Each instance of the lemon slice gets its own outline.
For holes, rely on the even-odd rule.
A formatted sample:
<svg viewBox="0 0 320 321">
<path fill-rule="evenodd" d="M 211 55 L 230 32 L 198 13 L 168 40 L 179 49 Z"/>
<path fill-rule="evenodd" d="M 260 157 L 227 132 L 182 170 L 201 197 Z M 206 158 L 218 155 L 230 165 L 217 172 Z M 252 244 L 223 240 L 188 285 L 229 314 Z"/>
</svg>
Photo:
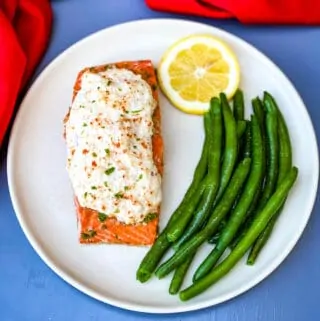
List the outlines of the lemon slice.
<svg viewBox="0 0 320 321">
<path fill-rule="evenodd" d="M 232 97 L 239 85 L 240 73 L 239 63 L 235 55 L 228 45 L 221 40 L 213 36 L 204 34 L 206 35 L 195 35 L 189 36 L 178 41 L 168 48 L 162 58 L 158 67 L 158 76 L 161 89 L 174 106 L 185 112 L 193 114 L 202 114 L 209 109 L 209 102 L 212 97 L 218 96 L 220 92 L 224 92 L 228 98 Z"/>
</svg>

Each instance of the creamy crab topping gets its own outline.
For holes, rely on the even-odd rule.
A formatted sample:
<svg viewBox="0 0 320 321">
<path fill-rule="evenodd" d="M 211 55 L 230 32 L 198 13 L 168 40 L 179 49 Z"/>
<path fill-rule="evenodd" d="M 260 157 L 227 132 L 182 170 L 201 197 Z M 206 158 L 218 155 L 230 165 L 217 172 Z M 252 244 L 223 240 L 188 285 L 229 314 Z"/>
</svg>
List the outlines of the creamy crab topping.
<svg viewBox="0 0 320 321">
<path fill-rule="evenodd" d="M 71 106 L 69 117 L 65 125 L 67 149 L 67 168 L 74 191 L 80 205 L 116 218 L 117 220 L 126 224 L 132 224 L 142 222 L 149 214 L 158 212 L 161 199 L 161 177 L 154 163 L 152 146 L 153 124 L 152 118 L 156 104 L 150 86 L 141 77 L 126 69 L 111 68 L 97 73 L 88 70 L 81 76 L 81 88 L 77 93 Z"/>
</svg>

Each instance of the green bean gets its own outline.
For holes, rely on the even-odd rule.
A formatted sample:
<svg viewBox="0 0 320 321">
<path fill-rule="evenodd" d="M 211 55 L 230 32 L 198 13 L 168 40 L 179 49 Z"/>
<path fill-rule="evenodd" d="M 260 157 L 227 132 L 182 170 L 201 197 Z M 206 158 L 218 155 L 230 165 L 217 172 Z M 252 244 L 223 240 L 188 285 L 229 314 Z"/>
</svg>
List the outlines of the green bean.
<svg viewBox="0 0 320 321">
<path fill-rule="evenodd" d="M 244 236 L 249 228 L 251 224 L 253 219 L 252 217 L 248 217 L 246 221 L 244 222 L 239 231 L 235 236 L 231 243 L 229 244 L 229 248 L 233 250 Z"/>
<path fill-rule="evenodd" d="M 257 98 L 252 99 L 252 105 L 254 113 L 256 116 L 260 125 L 261 131 L 262 129 L 262 135 L 264 139 L 265 132 L 264 128 L 265 118 L 265 113 L 263 104 L 259 97 L 255 97 Z"/>
<path fill-rule="evenodd" d="M 251 129 L 250 122 L 248 121 L 245 132 L 244 137 L 244 142 L 241 154 L 242 159 L 243 157 L 251 157 L 251 140 L 252 138 L 251 133 Z"/>
<path fill-rule="evenodd" d="M 226 225 L 227 224 L 227 220 L 225 219 L 223 219 L 220 223 L 217 230 L 215 234 L 208 239 L 208 243 L 211 244 L 216 244 L 220 236 L 223 229 Z"/>
<path fill-rule="evenodd" d="M 259 98 L 258 97 L 252 100 L 252 106 L 255 114 L 258 120 L 260 127 L 262 139 L 262 151 L 263 155 L 262 162 L 263 173 L 265 176 L 266 167 L 267 163 L 266 162 L 266 134 L 265 117 L 266 119 L 265 111 L 263 105 L 263 104 Z"/>
<path fill-rule="evenodd" d="M 237 158 L 238 150 L 237 133 L 237 129 L 236 122 L 233 116 L 227 99 L 224 93 L 220 93 L 220 98 L 222 109 L 222 113 L 224 122 L 225 132 L 225 142 L 223 160 L 221 168 L 221 172 L 220 185 L 214 206 L 223 194 L 225 189 L 227 186 L 232 175 Z"/>
<path fill-rule="evenodd" d="M 251 119 L 252 143 L 252 162 L 249 175 L 240 197 L 239 201 L 236 206 L 232 211 L 228 222 L 226 226 L 223 230 L 216 246 L 198 268 L 195 273 L 193 279 L 195 281 L 203 277 L 210 272 L 210 271 L 218 261 L 234 237 L 246 217 L 247 212 L 254 199 L 257 190 L 261 184 L 263 178 L 262 157 L 263 159 L 261 130 L 256 116 L 252 114 Z"/>
<path fill-rule="evenodd" d="M 220 177 L 221 150 L 222 140 L 222 125 L 221 106 L 218 98 L 211 99 L 210 115 L 212 132 L 207 136 L 211 138 L 210 148 L 208 152 L 208 174 L 206 178 L 206 187 L 201 201 L 190 223 L 186 228 L 187 217 L 184 222 L 180 221 L 172 228 L 172 231 L 167 234 L 169 241 L 175 241 L 180 237 L 174 247 L 176 249 L 187 240 L 200 229 L 202 225 L 207 219 L 218 190 Z"/>
<path fill-rule="evenodd" d="M 237 245 L 242 238 L 245 234 L 244 232 L 243 234 L 243 226 L 240 230 L 240 231 L 241 232 L 236 234 L 234 239 L 232 241 L 229 246 L 230 250 L 233 250 Z"/>
<path fill-rule="evenodd" d="M 170 243 L 171 243 L 177 240 L 183 233 L 192 218 L 194 214 L 195 209 L 198 208 L 199 204 L 202 204 L 203 197 L 207 197 L 207 176 L 200 184 L 198 188 L 198 192 L 194 194 L 194 197 L 190 200 L 183 213 L 173 224 L 168 227 L 167 232 L 167 238 Z"/>
<path fill-rule="evenodd" d="M 256 98 L 252 100 L 252 107 L 253 105 L 254 114 L 256 117 L 259 123 L 262 141 L 262 161 L 261 159 L 262 174 L 263 178 L 259 187 L 258 187 L 253 200 L 248 210 L 246 215 L 246 219 L 252 215 L 255 211 L 257 207 L 263 187 L 263 185 L 266 169 L 266 140 L 265 119 L 265 114 L 262 102 L 259 98 Z"/>
<path fill-rule="evenodd" d="M 175 220 L 167 227 L 166 234 L 169 242 L 173 242 L 176 234 L 179 238 L 179 234 L 183 232 L 183 228 L 188 224 L 191 218 L 196 207 L 201 199 L 202 195 L 206 188 L 206 185 L 204 179 L 200 182 L 196 182 L 199 184 L 191 184 L 194 188 L 187 201 L 183 207 L 182 205 L 180 213 L 184 215 L 179 215 L 179 218 Z M 208 111 L 204 116 L 205 140 L 205 147 L 202 154 L 203 157 L 200 158 L 201 165 L 204 161 L 201 162 L 202 158 L 205 158 L 205 163 L 206 167 L 204 171 L 202 166 L 197 166 L 201 169 L 201 174 L 206 173 L 205 175 L 207 176 L 208 166 L 209 151 L 213 135 L 212 130 L 210 114 Z M 199 192 L 199 185 L 201 189 Z"/>
<path fill-rule="evenodd" d="M 237 134 L 238 140 L 240 140 L 245 132 L 247 124 L 248 123 L 244 120 L 238 120 L 236 124 L 237 124 Z"/>
<path fill-rule="evenodd" d="M 240 193 L 239 193 L 236 198 L 231 208 L 231 209 L 224 219 L 221 221 L 217 230 L 214 235 L 209 238 L 208 241 L 209 244 L 216 244 L 220 236 L 222 231 L 227 224 L 228 220 L 230 216 L 230 212 L 234 209 L 239 201 L 240 197 Z"/>
<path fill-rule="evenodd" d="M 272 218 L 268 223 L 266 227 L 259 236 L 254 243 L 251 249 L 247 259 L 247 265 L 254 265 L 255 262 L 262 249 L 267 242 L 271 234 L 276 220 L 280 213 L 282 209 L 281 207 L 278 211 Z"/>
<path fill-rule="evenodd" d="M 244 114 L 245 110 L 244 105 L 244 101 L 243 92 L 239 89 L 238 89 L 235 94 L 233 98 L 233 110 L 234 118 L 237 120 L 244 120 Z"/>
<path fill-rule="evenodd" d="M 201 155 L 197 165 L 195 169 L 193 177 L 191 182 L 186 193 L 185 194 L 181 202 L 175 211 L 171 216 L 169 221 L 168 224 L 169 225 L 179 217 L 181 213 L 182 214 L 184 210 L 186 205 L 187 205 L 194 194 L 198 192 L 198 187 L 201 182 L 207 173 L 208 159 L 208 150 L 209 146 L 208 137 L 208 130 L 204 122 L 205 136 L 205 140 L 202 149 Z"/>
<path fill-rule="evenodd" d="M 261 183 L 256 192 L 254 196 L 254 198 L 245 216 L 245 218 L 241 226 L 237 232 L 234 236 L 232 241 L 229 245 L 229 246 L 232 250 L 240 240 L 246 233 L 252 222 L 255 214 L 257 212 L 257 208 L 261 194 L 263 185 L 263 183 Z"/>
<path fill-rule="evenodd" d="M 237 127 L 238 147 L 238 154 L 237 158 L 241 160 L 239 152 L 241 150 L 243 143 L 243 137 L 247 126 L 247 122 L 245 119 L 245 107 L 244 103 L 243 92 L 239 89 L 238 89 L 235 94 L 233 98 L 233 114 L 235 119 L 237 123 Z"/>
<path fill-rule="evenodd" d="M 192 197 L 195 192 L 197 192 L 197 187 L 203 179 L 207 173 L 208 157 L 208 153 L 209 143 L 207 137 L 207 132 L 205 135 L 205 139 L 202 150 L 200 158 L 196 167 L 194 173 L 191 184 L 190 185 L 182 201 L 182 202 L 187 203 Z"/>
<path fill-rule="evenodd" d="M 212 139 L 208 153 L 208 167 L 209 167 L 206 187 L 203 198 L 196 213 L 194 214 L 194 218 L 186 231 L 175 245 L 175 249 L 178 249 L 180 245 L 199 229 L 202 223 L 207 217 L 217 192 L 220 172 L 220 161 L 222 138 L 222 130 L 221 107 L 218 99 L 215 98 L 211 100 L 210 109 L 210 115 L 212 120 L 212 124 L 210 124 L 214 130 L 214 133 L 208 134 L 208 137 L 212 136 L 211 139 Z M 169 292 L 171 294 L 175 294 L 179 291 L 185 275 L 186 274 L 191 263 L 194 255 L 192 255 L 182 264 L 176 269 L 170 285 Z"/>
<path fill-rule="evenodd" d="M 195 234 L 192 238 L 181 246 L 172 257 L 161 265 L 155 272 L 157 277 L 161 278 L 165 276 L 184 262 L 188 257 L 196 252 L 197 248 L 207 240 L 217 229 L 221 221 L 229 211 L 245 180 L 250 169 L 251 159 L 247 158 L 238 164 L 238 165 L 227 187 L 225 192 L 215 208 L 214 209 L 204 229 Z"/>
<path fill-rule="evenodd" d="M 247 232 L 251 225 L 255 215 L 257 211 L 257 206 L 259 202 L 259 198 L 261 194 L 261 187 L 257 192 L 251 205 L 247 212 L 246 217 L 242 225 L 239 230 L 234 237 L 232 241 L 229 245 L 231 249 L 235 248 L 235 247 Z"/>
<path fill-rule="evenodd" d="M 183 212 L 185 208 L 188 204 L 193 195 L 198 192 L 198 187 L 203 179 L 207 173 L 208 157 L 208 152 L 209 144 L 207 136 L 208 135 L 208 131 L 205 127 L 205 140 L 202 149 L 201 155 L 197 165 L 195 169 L 193 177 L 191 182 L 181 202 L 177 208 L 171 216 L 169 221 L 168 224 L 169 225 L 179 217 Z"/>
<path fill-rule="evenodd" d="M 271 99 L 275 105 L 278 111 L 279 127 L 278 126 L 279 132 L 279 174 L 277 184 L 278 186 L 284 178 L 286 176 L 292 165 L 292 149 L 290 137 L 287 125 L 283 116 L 280 110 L 277 106 L 274 100 L 270 94 L 266 93 L 265 92 L 266 100 Z"/>
<path fill-rule="evenodd" d="M 145 282 L 149 280 L 152 274 L 155 270 L 158 264 L 163 256 L 169 248 L 171 244 L 167 239 L 167 230 L 184 212 L 185 208 L 194 194 L 199 192 L 199 185 L 203 179 L 207 172 L 208 155 L 208 148 L 207 129 L 205 128 L 206 133 L 201 155 L 195 170 L 192 181 L 183 199 L 180 204 L 171 216 L 164 230 L 160 233 L 155 242 L 144 257 L 139 266 L 136 273 L 136 278 L 141 282 Z"/>
<path fill-rule="evenodd" d="M 136 276 L 139 281 L 143 283 L 149 280 L 152 274 L 163 256 L 169 248 L 171 244 L 168 239 L 167 235 L 167 231 L 170 226 L 176 222 L 178 218 L 177 218 L 172 215 L 166 227 L 158 237 L 141 262 L 137 271 Z M 200 184 L 199 189 L 197 194 L 195 195 L 196 197 L 192 199 L 192 203 L 193 202 L 189 208 L 200 198 L 205 188 L 205 184 Z"/>
<path fill-rule="evenodd" d="M 256 239 L 265 228 L 272 217 L 282 205 L 283 202 L 286 198 L 296 180 L 298 173 L 298 169 L 294 166 L 267 202 L 263 209 L 259 212 L 250 228 L 244 237 L 229 255 L 207 275 L 195 282 L 190 286 L 180 292 L 179 296 L 182 301 L 188 300 L 202 293 L 228 273 L 238 262 L 244 255 Z"/>
<path fill-rule="evenodd" d="M 253 220 L 252 216 L 253 216 L 257 209 L 260 199 L 263 187 L 263 180 L 261 184 L 257 190 L 252 203 L 247 212 L 245 221 L 244 222 L 230 244 L 229 246 L 232 250 L 243 236 L 244 236 Z M 255 114 L 258 120 L 260 126 L 262 139 L 262 149 L 263 157 L 262 162 L 263 176 L 265 176 L 266 168 L 266 139 L 265 116 L 265 111 L 261 101 L 258 97 L 252 100 L 252 106 Z M 248 134 L 247 141 L 247 147 L 245 147 L 244 156 L 248 155 L 250 156 L 252 152 L 248 149 L 251 148 L 250 139 L 251 141 L 251 135 Z"/>
<path fill-rule="evenodd" d="M 263 162 L 263 168 L 265 168 L 266 174 L 265 184 L 257 191 L 258 195 L 256 196 L 257 200 L 257 204 L 250 208 L 247 214 L 247 218 L 243 226 L 230 245 L 231 249 L 235 246 L 245 234 L 252 222 L 252 218 L 249 216 L 253 216 L 262 209 L 268 199 L 274 190 L 275 185 L 277 181 L 278 171 L 278 153 L 279 149 L 278 126 L 278 113 L 277 108 L 269 103 L 265 106 L 267 111 L 265 115 L 263 106 L 261 106 L 261 101 L 257 99 L 252 101 L 254 111 L 258 118 L 260 123 L 263 140 L 263 152 L 266 156 Z M 268 160 L 268 165 L 265 159 L 266 157 Z"/>
<path fill-rule="evenodd" d="M 186 261 L 182 263 L 179 267 L 177 267 L 172 278 L 169 289 L 169 293 L 173 295 L 178 293 L 178 292 L 180 289 L 186 274 L 189 268 L 189 267 L 193 260 L 194 256 L 194 254 L 189 257 L 188 257 Z"/>
<path fill-rule="evenodd" d="M 265 99 L 268 100 L 270 99 L 272 104 L 276 104 L 275 105 L 278 111 L 278 118 L 279 122 L 278 126 L 279 142 L 279 173 L 277 183 L 277 187 L 287 174 L 290 169 L 292 165 L 292 151 L 290 138 L 287 126 L 283 117 L 273 98 L 269 93 L 265 93 Z M 282 207 L 268 224 L 266 228 L 258 238 L 252 248 L 248 257 L 247 264 L 253 265 L 264 246 L 267 242 L 272 232 L 277 219 L 281 215 Z"/>
<path fill-rule="evenodd" d="M 211 208 L 218 188 L 218 183 L 215 188 L 207 183 L 202 199 L 199 204 L 191 220 L 190 224 L 186 227 L 179 225 L 179 234 L 168 234 L 168 239 L 172 242 L 178 239 L 174 245 L 174 249 L 177 249 L 184 243 L 189 239 L 201 228 L 202 224 L 207 218 L 210 213 Z M 177 238 L 181 235 L 180 239 Z M 184 229 L 184 231 L 181 230 Z"/>
<path fill-rule="evenodd" d="M 255 193 L 254 198 L 247 212 L 245 217 L 245 221 L 244 222 L 251 216 L 255 213 L 257 206 L 258 205 L 262 190 L 263 186 L 263 178 Z M 263 167 L 263 164 L 260 165 Z M 264 174 L 263 177 L 264 179 Z"/>
<path fill-rule="evenodd" d="M 277 181 L 278 177 L 279 155 L 279 148 L 278 125 L 278 111 L 275 105 L 268 99 L 264 98 L 264 105 L 266 109 L 266 136 L 267 140 L 266 149 L 267 160 L 266 171 L 266 177 L 264 187 L 259 203 L 257 207 L 257 211 L 264 207 L 265 204 L 268 200 L 272 194 L 276 186 Z"/>
<path fill-rule="evenodd" d="M 144 257 L 140 264 L 138 269 L 136 273 L 136 279 L 143 283 L 149 280 L 152 274 L 156 268 L 159 262 L 163 256 L 169 248 L 171 244 L 170 243 L 167 239 L 165 228 L 162 233 L 158 236 L 155 242 Z"/>
</svg>

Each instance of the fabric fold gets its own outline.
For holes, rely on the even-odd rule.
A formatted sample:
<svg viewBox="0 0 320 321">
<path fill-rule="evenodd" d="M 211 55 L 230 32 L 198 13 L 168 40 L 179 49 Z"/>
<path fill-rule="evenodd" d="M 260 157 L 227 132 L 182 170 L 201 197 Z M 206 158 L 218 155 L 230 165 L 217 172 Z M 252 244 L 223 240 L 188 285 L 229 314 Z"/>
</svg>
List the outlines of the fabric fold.
<svg viewBox="0 0 320 321">
<path fill-rule="evenodd" d="M 0 4 L 0 40 L 1 44 L 0 49 L 0 147 L 14 112 L 14 108 L 19 94 L 26 84 L 32 75 L 46 48 L 50 36 L 52 23 L 52 11 L 48 0 L 3 0 Z"/>
<path fill-rule="evenodd" d="M 175 13 L 195 15 L 220 19 L 225 18 L 235 18 L 245 24 L 275 24 L 298 25 L 320 25 L 320 2 L 312 0 L 224 0 L 145 0 L 150 9 Z"/>
</svg>

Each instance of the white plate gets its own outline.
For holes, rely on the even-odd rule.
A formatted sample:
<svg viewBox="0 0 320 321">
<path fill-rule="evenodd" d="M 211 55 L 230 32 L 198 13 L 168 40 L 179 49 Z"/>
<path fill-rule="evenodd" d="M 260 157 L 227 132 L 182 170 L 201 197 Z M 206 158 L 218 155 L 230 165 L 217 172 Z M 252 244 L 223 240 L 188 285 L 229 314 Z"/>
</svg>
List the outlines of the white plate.
<svg viewBox="0 0 320 321">
<path fill-rule="evenodd" d="M 97 299 L 116 306 L 136 311 L 164 313 L 194 310 L 223 302 L 251 288 L 272 272 L 286 257 L 298 240 L 308 221 L 315 199 L 318 176 L 318 155 L 315 135 L 306 108 L 291 83 L 269 59 L 244 41 L 224 31 L 202 24 L 187 21 L 158 19 L 127 23 L 103 30 L 77 43 L 54 60 L 41 74 L 30 89 L 21 106 L 12 131 L 8 155 L 8 176 L 10 191 L 15 211 L 25 234 L 40 257 L 62 278 L 81 291 Z M 170 277 L 160 281 L 155 278 L 143 285 L 137 282 L 135 276 L 136 270 L 147 249 L 124 246 L 82 246 L 78 244 L 75 213 L 72 192 L 65 167 L 66 159 L 65 143 L 62 137 L 62 120 L 70 103 L 73 83 L 79 70 L 87 66 L 115 61 L 151 58 L 156 66 L 165 49 L 180 37 L 197 32 L 207 32 L 226 40 L 239 57 L 242 72 L 241 86 L 245 91 L 247 101 L 266 90 L 274 94 L 287 121 L 292 139 L 294 164 L 300 168 L 299 178 L 289 198 L 270 241 L 254 267 L 247 267 L 243 261 L 226 277 L 208 291 L 192 300 L 184 303 L 180 302 L 177 296 L 169 296 L 168 291 Z M 161 96 L 161 105 L 163 116 L 163 132 L 165 147 L 164 201 L 162 207 L 161 226 L 163 226 L 183 195 L 190 180 L 199 155 L 203 138 L 202 121 L 201 117 L 183 114 L 171 106 L 165 98 Z M 203 251 L 195 260 L 194 268 L 204 255 Z M 190 283 L 190 274 L 186 283 Z"/>
</svg>

